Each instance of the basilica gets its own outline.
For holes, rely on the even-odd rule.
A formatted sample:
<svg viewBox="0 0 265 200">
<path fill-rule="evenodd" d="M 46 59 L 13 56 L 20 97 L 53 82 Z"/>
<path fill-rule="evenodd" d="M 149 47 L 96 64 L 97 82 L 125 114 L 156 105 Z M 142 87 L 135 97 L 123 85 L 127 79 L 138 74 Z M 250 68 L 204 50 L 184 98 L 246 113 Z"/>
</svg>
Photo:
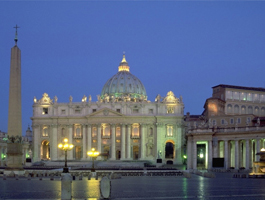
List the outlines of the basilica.
<svg viewBox="0 0 265 200">
<path fill-rule="evenodd" d="M 68 152 L 68 160 L 89 160 L 87 152 L 94 148 L 101 153 L 97 160 L 119 160 L 124 161 L 128 160 L 135 161 L 140 160 L 155 163 L 159 160 L 165 163 L 183 164 L 183 160 L 185 140 L 184 111 L 184 104 L 181 97 L 176 97 L 172 91 L 165 92 L 163 97 L 158 94 L 154 101 L 147 100 L 147 93 L 144 86 L 140 80 L 130 72 L 130 68 L 124 54 L 123 58 L 118 67 L 118 72 L 107 81 L 102 89 L 101 94 L 97 96 L 97 101 L 92 101 L 91 95 L 85 96 L 78 102 L 74 102 L 72 96 L 69 97 L 69 102 L 59 102 L 56 96 L 53 99 L 45 92 L 40 99 L 34 97 L 32 123 L 33 135 L 34 133 L 33 161 L 46 160 L 58 161 L 59 160 L 64 160 L 64 152 L 58 148 L 58 144 L 62 142 L 64 138 L 68 138 L 69 142 L 74 145 L 74 149 Z"/>
</svg>

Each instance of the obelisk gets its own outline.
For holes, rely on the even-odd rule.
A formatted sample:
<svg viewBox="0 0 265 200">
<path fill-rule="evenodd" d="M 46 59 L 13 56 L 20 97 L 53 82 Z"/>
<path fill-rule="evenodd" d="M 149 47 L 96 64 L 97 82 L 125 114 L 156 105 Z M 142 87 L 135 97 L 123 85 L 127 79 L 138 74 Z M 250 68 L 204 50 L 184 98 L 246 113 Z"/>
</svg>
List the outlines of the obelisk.
<svg viewBox="0 0 265 200">
<path fill-rule="evenodd" d="M 23 170 L 22 161 L 22 126 L 21 103 L 21 52 L 17 45 L 18 38 L 17 37 L 17 30 L 18 26 L 16 24 L 16 32 L 14 42 L 15 40 L 15 46 L 11 50 L 10 76 L 9 95 L 9 99 L 8 122 L 8 126 L 7 161 L 7 166 L 5 171 L 14 171 L 16 174 Z"/>
</svg>

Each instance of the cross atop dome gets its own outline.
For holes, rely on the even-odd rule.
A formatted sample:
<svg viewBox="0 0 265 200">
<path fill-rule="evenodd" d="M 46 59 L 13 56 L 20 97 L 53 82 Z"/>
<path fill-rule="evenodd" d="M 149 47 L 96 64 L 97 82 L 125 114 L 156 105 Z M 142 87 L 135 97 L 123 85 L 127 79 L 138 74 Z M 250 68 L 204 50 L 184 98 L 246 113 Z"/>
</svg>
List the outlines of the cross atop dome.
<svg viewBox="0 0 265 200">
<path fill-rule="evenodd" d="M 15 47 L 17 44 L 18 39 L 17 36 L 17 29 L 19 28 L 21 28 L 16 25 L 15 27 L 12 27 L 16 29 L 15 37 L 14 42 L 15 40 Z"/>
<path fill-rule="evenodd" d="M 120 72 L 121 71 L 125 71 L 129 72 L 129 67 L 125 57 L 125 52 L 123 52 L 123 58 L 119 66 L 118 71 Z"/>
</svg>

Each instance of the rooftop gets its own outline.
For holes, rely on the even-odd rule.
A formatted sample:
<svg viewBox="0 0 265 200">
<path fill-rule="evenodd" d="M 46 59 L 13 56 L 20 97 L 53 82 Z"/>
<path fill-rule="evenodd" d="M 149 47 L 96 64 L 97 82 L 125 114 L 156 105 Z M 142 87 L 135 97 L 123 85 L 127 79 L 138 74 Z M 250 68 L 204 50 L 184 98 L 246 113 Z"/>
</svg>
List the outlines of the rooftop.
<svg viewBox="0 0 265 200">
<path fill-rule="evenodd" d="M 257 87 L 247 87 L 241 86 L 229 85 L 222 84 L 212 87 L 213 88 L 220 87 L 225 88 L 240 89 L 247 90 L 260 91 L 265 92 L 265 88 Z"/>
</svg>

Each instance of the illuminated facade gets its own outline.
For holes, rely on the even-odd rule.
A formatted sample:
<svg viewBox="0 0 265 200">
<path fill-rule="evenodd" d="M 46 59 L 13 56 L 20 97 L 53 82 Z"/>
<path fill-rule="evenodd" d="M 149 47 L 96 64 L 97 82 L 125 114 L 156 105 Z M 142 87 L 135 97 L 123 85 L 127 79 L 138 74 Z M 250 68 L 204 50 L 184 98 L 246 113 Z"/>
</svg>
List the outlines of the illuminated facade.
<svg viewBox="0 0 265 200">
<path fill-rule="evenodd" d="M 194 116 L 187 114 L 186 119 L 187 128 L 186 130 L 187 144 L 188 160 L 187 165 L 188 169 L 197 169 L 197 167 L 209 168 L 216 167 L 222 167 L 227 169 L 231 168 L 240 169 L 251 169 L 253 161 L 259 160 L 259 156 L 255 155 L 263 147 L 265 147 L 265 129 L 264 125 L 265 107 L 265 88 L 244 87 L 229 85 L 218 85 L 213 88 L 213 94 L 211 98 L 207 99 L 204 107 L 204 111 L 201 116 Z"/>
<path fill-rule="evenodd" d="M 130 69 L 124 55 L 118 69 L 118 73 L 109 79 L 104 86 L 100 95 L 97 96 L 97 101 L 93 102 L 91 96 L 84 96 L 80 102 L 73 102 L 73 97 L 70 96 L 68 103 L 59 103 L 56 95 L 52 100 L 45 92 L 42 98 L 38 100 L 34 97 L 32 124 L 34 136 L 34 162 L 42 159 L 61 160 L 65 159 L 62 151 L 58 149 L 57 145 L 62 142 L 65 137 L 69 138 L 69 143 L 74 144 L 74 149 L 68 153 L 68 159 L 73 160 L 90 160 L 86 152 L 94 148 L 105 156 L 98 156 L 98 159 L 117 160 L 147 160 L 155 163 L 158 158 L 162 158 L 163 162 L 172 161 L 176 164 L 181 164 L 184 147 L 184 127 L 183 116 L 184 105 L 182 101 L 182 97 L 177 98 L 171 91 L 163 98 L 158 94 L 154 102 L 148 101 L 145 87 L 137 77 L 130 73 Z"/>
</svg>

